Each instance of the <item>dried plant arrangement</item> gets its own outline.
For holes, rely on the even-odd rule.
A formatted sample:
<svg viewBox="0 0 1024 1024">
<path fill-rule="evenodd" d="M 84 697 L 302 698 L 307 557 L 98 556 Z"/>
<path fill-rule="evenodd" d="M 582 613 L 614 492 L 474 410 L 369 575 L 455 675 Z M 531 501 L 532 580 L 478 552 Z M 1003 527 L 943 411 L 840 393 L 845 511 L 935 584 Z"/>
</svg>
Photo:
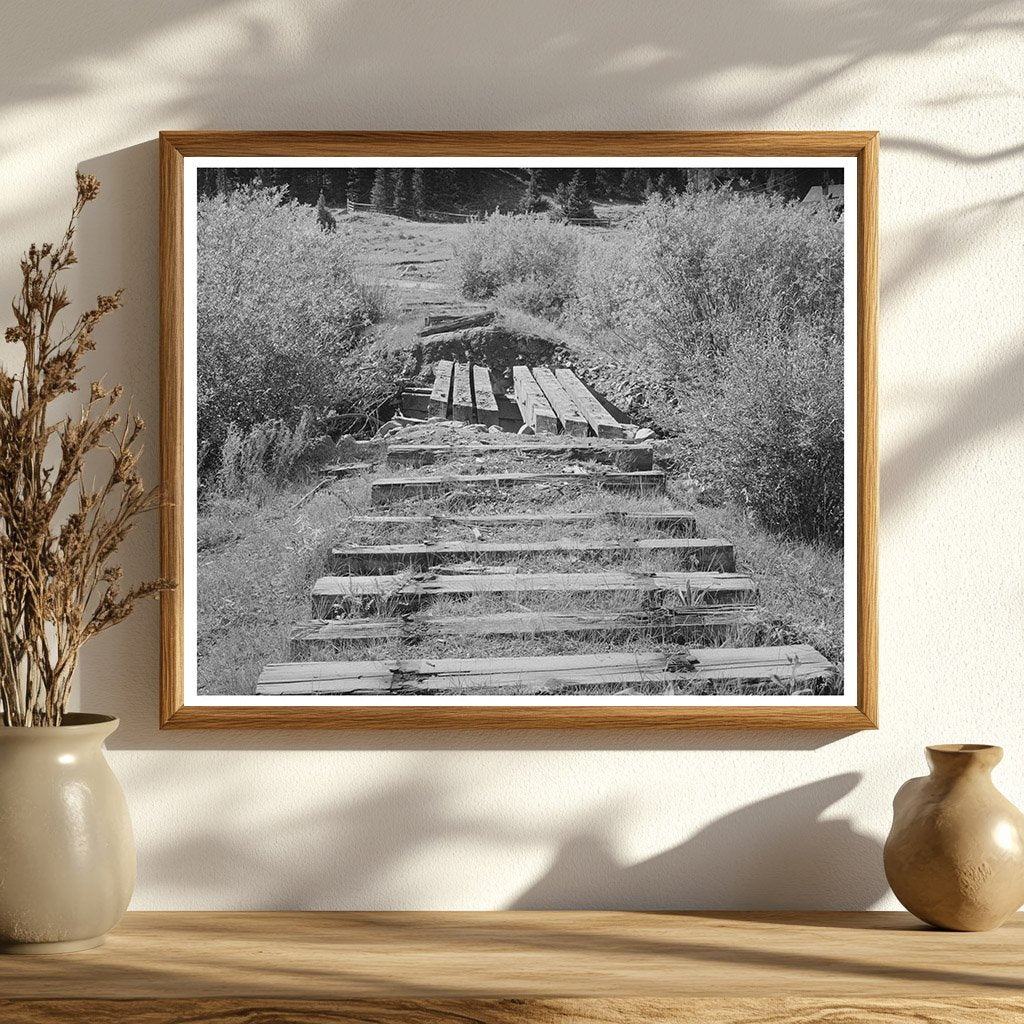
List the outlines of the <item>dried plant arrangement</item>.
<svg viewBox="0 0 1024 1024">
<path fill-rule="evenodd" d="M 73 244 L 81 210 L 100 192 L 96 178 L 78 173 L 76 204 L 61 242 L 31 246 L 21 262 L 22 286 L 12 305 L 15 323 L 5 330 L 6 342 L 24 348 L 20 373 L 0 372 L 0 678 L 3 726 L 59 725 L 68 705 L 78 654 L 88 640 L 126 618 L 139 600 L 170 586 L 161 578 L 122 589 L 123 569 L 111 561 L 138 517 L 158 505 L 158 490 L 146 490 L 137 469 L 144 421 L 130 409 L 116 410 L 124 390 L 94 380 L 79 414 L 53 417 L 54 404 L 79 391 L 83 359 L 95 348 L 94 331 L 101 320 L 121 305 L 122 291 L 97 298 L 96 306 L 79 315 L 68 330 L 59 320 L 71 302 L 60 275 L 77 262 Z M 110 471 L 93 478 L 94 459 L 104 460 Z"/>
</svg>

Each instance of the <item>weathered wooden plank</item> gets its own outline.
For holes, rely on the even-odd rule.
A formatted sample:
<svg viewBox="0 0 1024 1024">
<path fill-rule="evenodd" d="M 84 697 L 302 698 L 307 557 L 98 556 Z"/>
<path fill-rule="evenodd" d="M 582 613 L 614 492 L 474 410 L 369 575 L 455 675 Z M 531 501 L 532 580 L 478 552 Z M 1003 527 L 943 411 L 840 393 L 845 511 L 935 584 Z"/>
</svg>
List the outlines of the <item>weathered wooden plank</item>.
<svg viewBox="0 0 1024 1024">
<path fill-rule="evenodd" d="M 549 692 L 578 687 L 594 689 L 690 683 L 706 681 L 772 679 L 802 681 L 833 676 L 836 668 L 808 644 L 780 647 L 748 648 L 712 648 L 688 651 L 683 657 L 654 653 L 617 653 L 521 658 L 436 659 L 356 662 L 352 661 L 296 662 L 266 665 L 256 685 L 256 695 L 337 695 L 363 693 L 393 694 L 442 691 L 468 694 L 504 690 L 519 692 Z"/>
<path fill-rule="evenodd" d="M 489 371 L 486 367 L 473 364 L 472 369 L 472 377 L 473 397 L 477 423 L 497 426 L 499 418 L 497 402 L 491 384 Z"/>
<path fill-rule="evenodd" d="M 446 360 L 440 360 L 435 367 L 435 379 L 428 405 L 428 415 L 444 418 L 448 418 L 450 414 L 454 366 L 453 362 Z"/>
<path fill-rule="evenodd" d="M 672 556 L 679 568 L 689 570 L 713 570 L 730 573 L 735 568 L 733 545 L 722 539 L 688 538 L 662 538 L 631 541 L 605 541 L 582 538 L 566 538 L 546 541 L 479 542 L 455 541 L 378 545 L 338 546 L 332 550 L 332 570 L 338 574 L 363 575 L 377 573 L 394 573 L 406 568 L 424 569 L 454 561 L 470 560 L 487 564 L 507 562 L 523 556 L 565 553 L 587 556 L 610 556 L 621 558 L 640 553 Z"/>
<path fill-rule="evenodd" d="M 362 462 L 353 462 L 355 463 L 333 464 L 323 466 L 320 471 L 320 475 L 328 477 L 339 478 L 359 472 L 364 472 L 373 469 L 373 464 Z"/>
<path fill-rule="evenodd" d="M 599 512 L 540 513 L 460 515 L 444 514 L 352 517 L 351 523 L 360 525 L 377 526 L 447 524 L 494 527 L 559 524 L 585 525 L 596 522 L 609 521 L 620 523 L 626 528 L 640 531 L 659 532 L 674 536 L 692 536 L 695 529 L 695 517 L 691 512 L 671 510 L 659 512 L 634 512 L 611 510 Z"/>
<path fill-rule="evenodd" d="M 525 424 L 531 427 L 538 433 L 558 434 L 559 430 L 559 421 L 528 367 L 524 366 L 514 366 L 513 373 L 514 394 Z"/>
<path fill-rule="evenodd" d="M 585 438 L 590 432 L 590 425 L 550 369 L 545 367 L 533 367 L 532 372 L 535 380 L 561 423 L 562 433 Z"/>
<path fill-rule="evenodd" d="M 594 396 L 573 371 L 562 368 L 554 370 L 557 380 L 589 423 L 595 434 L 601 437 L 625 437 L 625 430 Z"/>
<path fill-rule="evenodd" d="M 757 605 L 722 605 L 623 612 L 616 611 L 512 612 L 472 616 L 438 616 L 425 612 L 413 612 L 399 618 L 314 620 L 294 625 L 290 638 L 293 657 L 313 645 L 335 645 L 389 639 L 412 641 L 425 637 L 541 635 L 556 633 L 613 638 L 638 635 L 655 636 L 663 640 L 685 641 L 694 637 L 722 636 L 729 630 L 754 620 L 757 614 Z"/>
<path fill-rule="evenodd" d="M 501 440 L 490 443 L 446 444 L 441 443 L 421 444 L 396 443 L 387 447 L 387 463 L 392 466 L 416 468 L 455 456 L 462 456 L 472 458 L 493 455 L 519 456 L 544 459 L 550 458 L 566 461 L 591 461 L 612 465 L 627 471 L 643 471 L 652 469 L 655 462 L 651 446 L 599 439 L 580 439 L 574 442 L 548 439 L 542 436 Z"/>
<path fill-rule="evenodd" d="M 466 363 L 455 363 L 452 397 L 452 417 L 454 421 L 472 422 L 474 418 L 470 364 Z"/>
<path fill-rule="evenodd" d="M 498 489 L 539 484 L 582 484 L 618 490 L 649 492 L 664 490 L 666 477 L 662 471 L 642 471 L 638 472 L 522 473 L 453 475 L 449 476 L 380 479 L 371 483 L 371 502 L 377 504 L 404 497 L 429 495 L 470 487 L 480 487 Z"/>
<path fill-rule="evenodd" d="M 411 573 L 358 576 L 327 576 L 319 578 L 312 587 L 312 613 L 315 618 L 331 618 L 353 606 L 364 608 L 386 605 L 416 607 L 438 596 L 458 597 L 484 593 L 525 595 L 531 593 L 598 594 L 625 593 L 647 602 L 656 594 L 672 594 L 686 607 L 698 604 L 729 603 L 748 603 L 758 590 L 752 578 L 743 574 L 708 572 L 659 572 L 647 574 L 608 570 L 596 573 L 521 573 L 415 574 Z"/>
<path fill-rule="evenodd" d="M 428 326 L 418 332 L 418 337 L 426 337 L 474 327 L 489 325 L 494 319 L 496 314 L 492 311 L 450 319 Z"/>
</svg>

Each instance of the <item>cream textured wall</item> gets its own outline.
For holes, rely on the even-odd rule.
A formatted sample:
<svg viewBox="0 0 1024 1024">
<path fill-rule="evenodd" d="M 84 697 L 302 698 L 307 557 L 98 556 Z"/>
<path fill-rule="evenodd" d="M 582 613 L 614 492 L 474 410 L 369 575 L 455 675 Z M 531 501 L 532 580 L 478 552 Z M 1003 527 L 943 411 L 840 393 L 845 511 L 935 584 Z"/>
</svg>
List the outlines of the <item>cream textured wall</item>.
<svg viewBox="0 0 1024 1024">
<path fill-rule="evenodd" d="M 850 736 L 758 734 L 614 735 L 163 734 L 156 729 L 157 617 L 153 606 L 91 648 L 82 666 L 83 706 L 123 717 L 109 755 L 129 794 L 140 848 L 136 908 L 431 908 L 580 907 L 854 908 L 894 906 L 879 865 L 893 791 L 922 769 L 925 742 L 989 741 L 1008 748 L 998 780 L 1009 797 L 1024 805 L 1024 465 L 1024 360 L 1021 273 L 1024 195 L 1021 131 L 1022 4 L 990 0 L 761 0 L 569 3 L 564 0 L 417 2 L 410 0 L 94 0 L 90 4 L 6 0 L 0 53 L 0 296 L 13 293 L 17 254 L 31 241 L 54 237 L 70 203 L 76 164 L 101 177 L 105 191 L 82 225 L 80 299 L 125 284 L 128 307 L 105 327 L 95 369 L 125 382 L 154 426 L 158 407 L 156 132 L 163 128 L 879 129 L 882 133 L 880 390 L 882 461 L 880 732 Z M 156 524 L 137 535 L 130 562 L 139 573 L 156 572 Z"/>
</svg>

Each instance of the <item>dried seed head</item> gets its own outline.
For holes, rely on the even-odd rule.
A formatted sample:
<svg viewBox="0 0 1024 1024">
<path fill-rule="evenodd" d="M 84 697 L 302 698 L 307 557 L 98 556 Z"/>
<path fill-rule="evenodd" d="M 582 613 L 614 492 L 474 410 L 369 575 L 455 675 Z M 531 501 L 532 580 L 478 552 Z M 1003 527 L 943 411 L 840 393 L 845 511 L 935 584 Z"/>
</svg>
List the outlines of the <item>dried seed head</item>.
<svg viewBox="0 0 1024 1024">
<path fill-rule="evenodd" d="M 123 290 L 119 290 L 112 295 L 97 295 L 97 314 L 103 315 L 112 311 L 120 307 Z"/>
<path fill-rule="evenodd" d="M 99 193 L 100 185 L 99 181 L 92 175 L 76 172 L 77 191 L 79 199 L 84 202 L 90 201 L 96 198 Z"/>
<path fill-rule="evenodd" d="M 96 401 L 100 400 L 106 396 L 106 393 L 100 381 L 93 381 L 91 384 L 91 400 Z"/>
</svg>

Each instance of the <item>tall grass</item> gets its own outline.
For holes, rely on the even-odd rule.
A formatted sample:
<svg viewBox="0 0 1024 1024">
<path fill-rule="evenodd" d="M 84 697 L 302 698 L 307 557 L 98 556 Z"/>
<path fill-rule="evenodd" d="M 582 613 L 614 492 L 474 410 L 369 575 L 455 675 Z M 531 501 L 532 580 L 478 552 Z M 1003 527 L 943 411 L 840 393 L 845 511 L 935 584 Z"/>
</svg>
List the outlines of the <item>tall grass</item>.
<svg viewBox="0 0 1024 1024">
<path fill-rule="evenodd" d="M 289 199 L 285 189 L 249 186 L 201 199 L 198 208 L 198 428 L 201 451 L 208 452 L 207 470 L 216 471 L 219 452 L 231 436 L 234 444 L 264 424 L 284 423 L 291 430 L 304 408 L 315 417 L 325 410 L 365 400 L 359 375 L 351 373 L 355 349 L 367 328 L 388 314 L 388 291 L 357 276 L 345 254 L 343 235 L 319 231 L 314 211 Z"/>
<path fill-rule="evenodd" d="M 207 482 L 203 497 L 208 498 L 213 494 L 227 498 L 249 498 L 261 502 L 278 490 L 291 478 L 302 458 L 313 446 L 316 439 L 312 430 L 312 418 L 307 408 L 293 426 L 282 420 L 268 420 L 245 432 L 235 424 L 229 424 L 216 471 Z"/>
</svg>

